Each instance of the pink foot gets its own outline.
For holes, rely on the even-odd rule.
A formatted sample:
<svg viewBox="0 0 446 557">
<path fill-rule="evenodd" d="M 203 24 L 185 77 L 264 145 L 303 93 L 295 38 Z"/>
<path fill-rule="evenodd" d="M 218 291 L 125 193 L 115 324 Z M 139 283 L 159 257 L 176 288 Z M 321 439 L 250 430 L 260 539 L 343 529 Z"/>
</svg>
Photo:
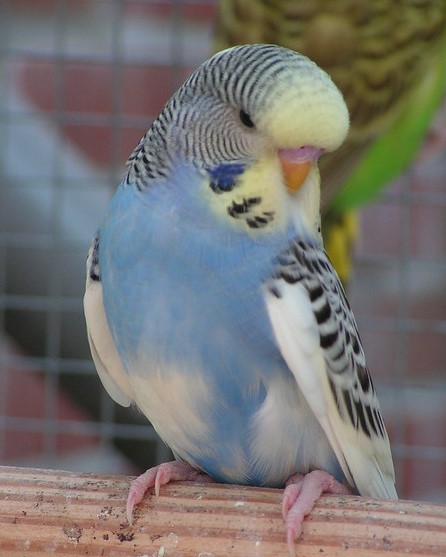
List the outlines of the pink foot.
<svg viewBox="0 0 446 557">
<path fill-rule="evenodd" d="M 197 470 L 187 463 L 182 461 L 172 461 L 163 463 L 148 470 L 133 481 L 130 487 L 126 507 L 127 518 L 130 525 L 132 524 L 132 518 L 134 506 L 140 503 L 148 489 L 154 487 L 156 496 L 159 496 L 160 487 L 172 481 L 193 481 L 197 480 L 207 482 L 213 482 L 212 478 L 206 474 Z"/>
<path fill-rule="evenodd" d="M 336 480 L 329 474 L 322 470 L 315 470 L 305 475 L 299 474 L 295 474 L 288 480 L 284 491 L 282 503 L 282 512 L 285 520 L 287 541 L 289 552 L 292 557 L 295 555 L 294 544 L 295 540 L 301 533 L 303 520 L 311 511 L 314 505 L 323 493 L 334 494 L 352 494 L 350 489 Z"/>
</svg>

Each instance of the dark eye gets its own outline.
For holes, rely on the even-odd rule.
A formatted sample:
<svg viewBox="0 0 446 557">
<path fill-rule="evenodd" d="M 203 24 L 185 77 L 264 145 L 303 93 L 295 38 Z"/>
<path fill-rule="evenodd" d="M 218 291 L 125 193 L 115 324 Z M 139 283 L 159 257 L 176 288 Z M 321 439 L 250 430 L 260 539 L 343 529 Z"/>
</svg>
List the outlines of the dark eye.
<svg viewBox="0 0 446 557">
<path fill-rule="evenodd" d="M 248 113 L 243 110 L 240 110 L 239 116 L 241 121 L 246 127 L 253 128 L 254 126 L 254 124 L 251 119 Z"/>
</svg>

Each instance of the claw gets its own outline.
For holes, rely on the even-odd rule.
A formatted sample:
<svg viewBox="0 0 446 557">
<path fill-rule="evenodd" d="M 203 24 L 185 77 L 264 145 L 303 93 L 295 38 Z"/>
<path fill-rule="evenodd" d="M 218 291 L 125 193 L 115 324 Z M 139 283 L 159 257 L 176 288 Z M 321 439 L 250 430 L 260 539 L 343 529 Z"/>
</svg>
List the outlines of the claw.
<svg viewBox="0 0 446 557">
<path fill-rule="evenodd" d="M 287 545 L 290 557 L 295 557 L 294 541 L 300 536 L 302 530 L 303 519 L 311 512 L 316 502 L 323 493 L 336 494 L 351 494 L 350 489 L 336 480 L 327 472 L 320 470 L 315 470 L 303 476 L 299 474 L 294 475 L 288 481 L 284 491 L 282 502 L 282 511 L 285 521 Z"/>
<path fill-rule="evenodd" d="M 159 496 L 161 486 L 165 485 L 171 481 L 192 481 L 197 480 L 201 481 L 212 482 L 212 479 L 206 474 L 197 470 L 185 462 L 179 461 L 173 461 L 171 462 L 163 463 L 148 470 L 144 473 L 136 478 L 131 484 L 127 498 L 126 509 L 127 518 L 129 525 L 132 525 L 133 519 L 133 510 L 135 506 L 141 502 L 148 489 L 154 487 L 156 497 Z"/>
</svg>

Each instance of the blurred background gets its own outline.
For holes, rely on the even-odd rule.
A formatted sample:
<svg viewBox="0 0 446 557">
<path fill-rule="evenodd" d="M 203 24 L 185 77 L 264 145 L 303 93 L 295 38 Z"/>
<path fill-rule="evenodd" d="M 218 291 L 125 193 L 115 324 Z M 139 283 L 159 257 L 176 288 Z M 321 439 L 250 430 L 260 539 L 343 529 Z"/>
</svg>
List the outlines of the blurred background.
<svg viewBox="0 0 446 557">
<path fill-rule="evenodd" d="M 171 455 L 142 415 L 135 410 L 118 407 L 102 388 L 89 354 L 82 308 L 86 254 L 90 240 L 123 173 L 125 160 L 172 93 L 214 49 L 218 1 L 85 0 L 0 0 L 0 464 L 101 472 L 138 473 Z M 403 498 L 446 502 L 446 108 L 444 102 L 437 111 L 424 145 L 407 170 L 361 210 L 348 289 L 393 446 L 398 490 Z"/>
</svg>

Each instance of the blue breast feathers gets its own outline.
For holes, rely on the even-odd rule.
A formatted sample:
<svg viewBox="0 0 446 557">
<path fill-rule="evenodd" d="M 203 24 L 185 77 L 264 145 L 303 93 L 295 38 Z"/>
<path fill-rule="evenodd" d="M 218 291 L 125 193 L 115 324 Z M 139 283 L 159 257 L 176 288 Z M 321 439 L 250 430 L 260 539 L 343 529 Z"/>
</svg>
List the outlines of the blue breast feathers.
<svg viewBox="0 0 446 557">
<path fill-rule="evenodd" d="M 202 223 L 211 216 L 197 197 L 186 193 L 196 186 L 197 178 L 186 168 L 179 176 L 178 183 L 160 183 L 143 191 L 133 187 L 121 187 L 115 195 L 100 231 L 99 260 L 107 319 L 119 353 L 137 396 L 136 402 L 175 454 L 221 481 L 279 486 L 296 470 L 300 447 L 309 446 L 302 437 L 323 438 L 318 425 L 300 398 L 297 386 L 278 349 L 264 302 L 264 283 L 274 272 L 274 256 L 287 246 L 294 234 L 292 229 L 255 239 L 223 224 L 202 228 Z"/>
</svg>

